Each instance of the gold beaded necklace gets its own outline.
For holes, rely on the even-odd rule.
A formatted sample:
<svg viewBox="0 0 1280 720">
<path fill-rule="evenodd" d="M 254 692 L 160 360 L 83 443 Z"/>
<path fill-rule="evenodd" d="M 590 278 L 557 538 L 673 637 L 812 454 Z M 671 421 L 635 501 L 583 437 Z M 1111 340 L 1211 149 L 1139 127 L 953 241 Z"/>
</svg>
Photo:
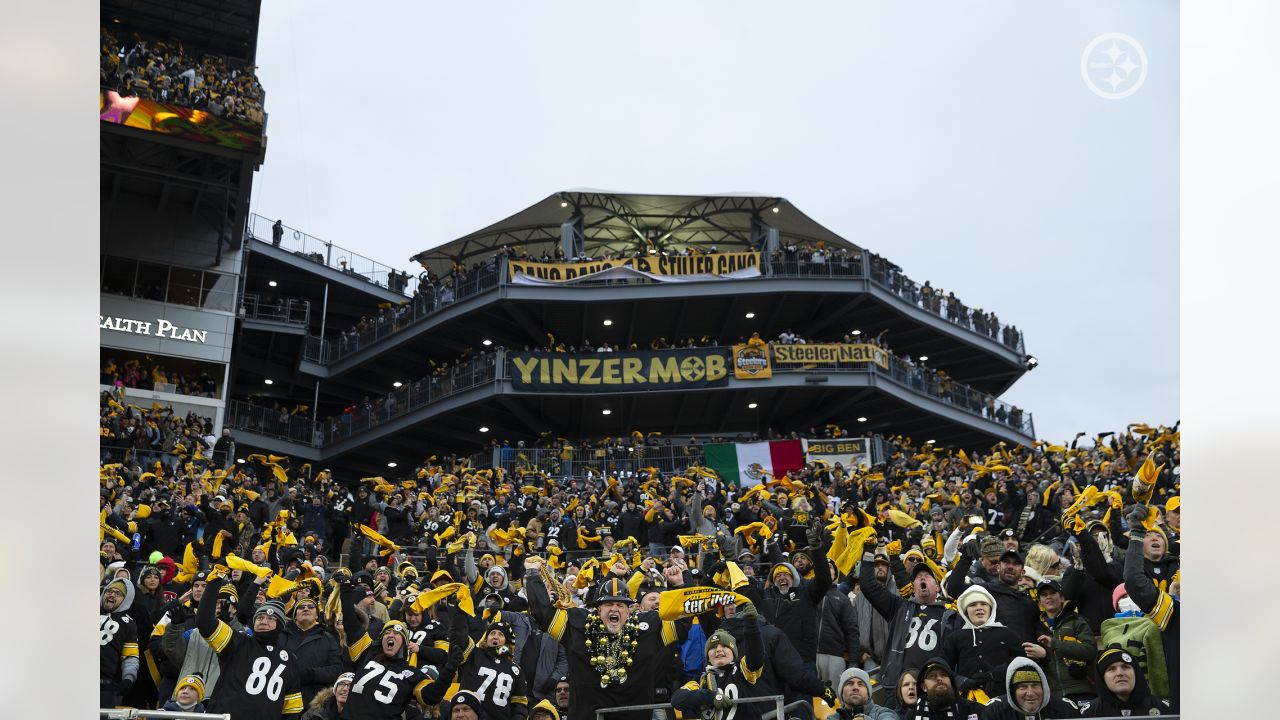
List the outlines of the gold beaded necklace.
<svg viewBox="0 0 1280 720">
<path fill-rule="evenodd" d="M 612 684 L 623 684 L 627 679 L 627 672 L 634 660 L 634 654 L 638 645 L 638 623 L 633 615 L 625 622 L 622 631 L 616 634 L 609 633 L 601 619 L 596 615 L 592 615 L 587 622 L 585 644 L 591 665 L 601 676 L 600 687 L 604 688 Z"/>
</svg>

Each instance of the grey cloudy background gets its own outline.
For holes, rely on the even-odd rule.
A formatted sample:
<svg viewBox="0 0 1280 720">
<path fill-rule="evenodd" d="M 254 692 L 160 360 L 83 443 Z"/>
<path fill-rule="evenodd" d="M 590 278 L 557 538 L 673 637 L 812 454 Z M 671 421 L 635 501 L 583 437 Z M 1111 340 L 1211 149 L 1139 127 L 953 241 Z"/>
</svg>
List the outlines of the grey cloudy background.
<svg viewBox="0 0 1280 720">
<path fill-rule="evenodd" d="M 683 194 L 749 191 L 785 197 L 827 228 L 900 264 L 912 279 L 927 280 L 1020 327 L 1040 364 L 1004 396 L 1034 414 L 1038 436 L 1057 440 L 1143 422 L 1172 424 L 1178 417 L 1178 4 L 1161 0 L 1114 2 L 817 3 L 713 2 L 376 3 L 356 9 L 349 3 L 265 0 L 257 54 L 269 112 L 267 159 L 255 181 L 253 210 L 385 263 L 416 272 L 408 257 L 509 215 L 558 190 L 577 187 Z M 1125 33 L 1140 42 L 1148 59 L 1145 83 L 1128 98 L 1107 101 L 1090 90 L 1081 74 L 1081 55 L 1091 41 L 1104 33 Z"/>
</svg>

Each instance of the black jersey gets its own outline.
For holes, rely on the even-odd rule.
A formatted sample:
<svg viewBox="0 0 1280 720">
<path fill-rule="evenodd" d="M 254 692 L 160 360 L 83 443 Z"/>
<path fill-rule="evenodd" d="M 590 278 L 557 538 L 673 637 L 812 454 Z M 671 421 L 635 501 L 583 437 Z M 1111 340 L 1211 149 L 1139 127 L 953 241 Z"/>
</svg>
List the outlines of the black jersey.
<svg viewBox="0 0 1280 720">
<path fill-rule="evenodd" d="M 125 613 L 121 612 L 100 614 L 100 682 L 113 685 L 121 681 L 121 667 L 125 658 L 139 656 L 137 624 Z"/>
<path fill-rule="evenodd" d="M 448 684 L 449 677 L 441 677 L 443 667 L 430 661 L 443 659 L 444 653 L 434 648 L 423 648 L 419 654 L 422 659 L 420 667 L 415 667 L 404 657 L 388 657 L 367 633 L 348 649 L 354 661 L 353 671 L 355 675 L 343 713 L 345 720 L 388 720 L 400 717 L 410 701 L 415 699 L 424 706 L 437 704 L 441 699 Z"/>
<path fill-rule="evenodd" d="M 510 653 L 499 655 L 490 650 L 480 648 L 470 642 L 463 655 L 463 661 L 458 670 L 457 679 L 459 689 L 472 692 L 481 700 L 486 720 L 524 720 L 528 714 L 527 683 L 518 666 L 512 662 Z"/>
<path fill-rule="evenodd" d="M 760 629 L 756 620 L 750 619 L 744 622 L 745 631 L 742 656 L 726 667 L 720 668 L 707 667 L 700 679 L 690 681 L 675 691 L 671 698 L 673 706 L 684 713 L 686 718 L 696 714 L 707 720 L 758 720 L 765 713 L 773 710 L 774 706 L 764 702 L 736 704 L 725 710 L 715 710 L 713 703 L 717 693 L 732 699 L 741 699 L 762 697 L 773 694 L 763 680 L 765 657 Z"/>
<path fill-rule="evenodd" d="M 949 629 L 947 621 L 948 609 L 940 605 L 922 605 L 912 602 L 906 616 L 908 623 L 903 641 L 903 656 L 901 668 L 921 668 L 930 658 L 941 655 L 941 645 Z"/>
<path fill-rule="evenodd" d="M 303 711 L 300 676 L 297 659 L 284 648 L 283 643 L 268 645 L 257 639 L 234 631 L 224 622 L 218 621 L 216 630 L 204 638 L 217 653 L 221 661 L 221 674 L 210 699 L 206 704 L 209 713 L 229 713 L 237 720 L 279 720 L 282 716 L 297 715 Z"/>
<path fill-rule="evenodd" d="M 420 652 L 428 648 L 434 648 L 446 653 L 449 649 L 448 635 L 449 629 L 447 624 L 436 619 L 428 619 L 417 628 L 409 628 L 410 642 L 414 643 L 419 646 Z"/>
<path fill-rule="evenodd" d="M 636 614 L 638 631 L 637 638 L 638 644 L 632 653 L 631 670 L 622 682 L 602 686 L 600 672 L 590 663 L 590 654 L 585 644 L 587 622 L 592 612 L 581 608 L 557 609 L 552 606 L 544 585 L 535 573 L 525 585 L 530 595 L 531 614 L 543 629 L 565 648 L 568 662 L 568 676 L 574 679 L 568 716 L 561 720 L 595 720 L 595 708 L 647 704 L 655 701 L 655 669 L 668 646 L 681 644 L 687 636 L 688 621 L 674 622 L 661 620 L 656 610 Z M 647 720 L 651 714 L 648 710 L 630 713 L 611 713 L 613 720 Z"/>
</svg>

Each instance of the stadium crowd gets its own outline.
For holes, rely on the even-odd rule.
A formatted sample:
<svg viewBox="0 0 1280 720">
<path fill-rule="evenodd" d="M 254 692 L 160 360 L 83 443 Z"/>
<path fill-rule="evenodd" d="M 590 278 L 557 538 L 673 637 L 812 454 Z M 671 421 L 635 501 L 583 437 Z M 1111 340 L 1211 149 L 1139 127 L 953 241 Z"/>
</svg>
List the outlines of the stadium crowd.
<svg viewBox="0 0 1280 720">
<path fill-rule="evenodd" d="M 758 717 L 770 707 L 738 700 L 786 695 L 789 718 L 1043 718 L 1170 714 L 1179 700 L 1179 428 L 1133 425 L 1123 432 L 967 454 L 894 437 L 885 462 L 853 469 L 817 461 L 749 488 L 693 463 L 675 473 L 648 468 L 619 477 L 607 463 L 586 475 L 553 475 L 531 464 L 508 471 L 432 456 L 397 479 L 343 477 L 272 454 L 236 458 L 232 439 L 202 436 L 200 419 L 125 405 L 104 393 L 103 427 L 181 429 L 182 441 L 105 460 L 100 470 L 102 587 L 100 612 L 101 704 L 233 713 L 234 718 L 449 718 L 453 720 L 591 720 L 596 708 L 655 703 L 718 720 Z M 668 713 L 618 712 L 627 720 L 667 717 Z"/>
<path fill-rule="evenodd" d="M 141 360 L 132 358 L 119 364 L 114 357 L 108 357 L 100 372 L 100 384 L 104 385 L 172 392 L 179 394 L 212 398 L 217 397 L 217 381 L 205 371 L 194 377 L 166 368 L 163 364 L 147 356 Z"/>
<path fill-rule="evenodd" d="M 343 409 L 340 414 L 326 417 L 318 429 L 307 424 L 307 416 L 298 417 L 297 408 L 290 409 L 276 404 L 256 407 L 254 398 L 239 398 L 252 405 L 235 423 L 264 434 L 320 445 L 381 424 L 400 414 L 493 379 L 504 347 L 499 344 L 465 349 L 458 358 L 440 363 L 432 359 L 425 360 L 427 374 L 402 385 L 382 396 L 367 396 Z M 1020 429 L 1026 429 L 1028 418 L 1019 407 L 1002 403 L 993 395 L 954 381 L 945 370 L 932 368 L 906 355 L 893 355 L 883 333 L 873 337 L 845 335 L 837 342 L 850 343 L 862 342 L 880 347 L 889 352 L 891 375 L 915 390 L 979 416 Z M 527 352 L 594 353 L 710 347 L 722 346 L 721 340 L 707 336 L 668 340 L 664 337 L 655 338 L 647 343 L 628 343 L 593 342 L 585 337 L 580 343 L 564 342 L 548 332 L 546 344 L 526 344 L 512 349 Z M 801 344 L 814 341 L 801 338 L 787 328 L 774 342 L 782 344 Z M 754 332 L 750 337 L 738 337 L 735 343 L 764 345 L 765 341 Z"/>
<path fill-rule="evenodd" d="M 195 55 L 188 52 L 180 41 L 143 38 L 137 33 L 129 33 L 127 37 L 103 26 L 100 31 L 100 85 L 125 97 L 138 97 L 208 112 L 213 115 L 259 124 L 264 122 L 263 103 L 264 93 L 252 67 L 234 67 L 223 57 L 206 53 Z"/>
<path fill-rule="evenodd" d="M 339 331 L 334 341 L 336 354 L 340 357 L 356 351 L 389 334 L 397 332 L 420 319 L 471 295 L 497 285 L 501 257 L 524 262 L 582 262 L 640 256 L 639 252 L 609 252 L 566 258 L 560 246 L 533 256 L 518 246 L 508 246 L 469 266 L 455 261 L 444 275 L 428 267 L 418 276 L 414 294 L 402 304 L 381 303 L 375 312 L 363 316 L 346 330 Z M 872 278 L 914 305 L 1014 349 L 1022 348 L 1022 336 L 1015 326 L 1003 325 L 996 314 L 967 306 L 952 293 L 933 287 L 929 281 L 920 286 L 905 276 L 899 267 L 874 253 L 869 253 Z M 771 272 L 778 275 L 803 275 L 824 274 L 862 276 L 862 256 L 842 249 L 827 249 L 820 243 L 800 245 L 789 243 L 770 254 Z M 719 252 L 715 245 L 704 250 L 696 246 L 684 246 L 676 254 L 683 256 Z"/>
</svg>

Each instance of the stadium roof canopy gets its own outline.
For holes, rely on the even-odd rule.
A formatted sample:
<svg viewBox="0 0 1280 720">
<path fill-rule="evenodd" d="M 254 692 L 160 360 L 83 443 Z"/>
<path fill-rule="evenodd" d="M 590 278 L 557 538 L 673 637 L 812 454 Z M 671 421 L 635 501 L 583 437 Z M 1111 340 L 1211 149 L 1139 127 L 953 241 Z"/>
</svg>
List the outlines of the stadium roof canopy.
<svg viewBox="0 0 1280 720">
<path fill-rule="evenodd" d="M 708 251 L 712 245 L 722 252 L 752 249 L 752 218 L 757 218 L 765 225 L 778 230 L 781 238 L 853 250 L 859 248 L 813 220 L 783 198 L 743 193 L 708 195 L 660 195 L 612 192 L 589 189 L 575 189 L 556 193 L 507 218 L 448 243 L 416 254 L 411 259 L 443 273 L 455 262 L 470 265 L 503 247 L 516 246 L 531 254 L 552 253 L 561 240 L 561 226 L 581 212 L 585 252 L 596 257 L 606 254 L 629 255 L 650 250 L 676 252 L 688 246 Z"/>
</svg>

